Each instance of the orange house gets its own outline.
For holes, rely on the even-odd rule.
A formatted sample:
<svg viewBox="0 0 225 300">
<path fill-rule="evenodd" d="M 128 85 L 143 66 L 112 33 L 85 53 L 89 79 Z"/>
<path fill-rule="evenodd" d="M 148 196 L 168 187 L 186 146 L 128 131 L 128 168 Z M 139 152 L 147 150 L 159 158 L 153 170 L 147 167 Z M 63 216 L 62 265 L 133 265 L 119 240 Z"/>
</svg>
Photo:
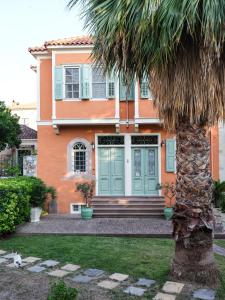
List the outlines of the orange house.
<svg viewBox="0 0 225 300">
<path fill-rule="evenodd" d="M 175 148 L 176 139 L 175 135 L 164 130 L 153 105 L 152 96 L 145 79 L 140 83 L 132 81 L 129 90 L 125 85 L 122 77 L 117 74 L 104 75 L 101 68 L 94 65 L 90 57 L 93 45 L 91 38 L 87 36 L 82 36 L 45 42 L 44 46 L 31 48 L 28 51 L 37 59 L 37 72 L 38 92 L 37 107 L 38 115 L 37 119 L 38 135 L 38 176 L 44 180 L 47 184 L 56 187 L 58 194 L 58 213 L 79 213 L 82 202 L 81 194 L 76 191 L 75 184 L 83 178 L 95 178 L 95 199 L 101 199 L 105 201 L 98 212 L 100 216 L 109 214 L 110 200 L 117 199 L 117 205 L 114 209 L 114 215 L 123 215 L 122 210 L 128 207 L 129 201 L 133 200 L 133 205 L 129 211 L 131 215 L 145 214 L 137 204 L 141 203 L 146 208 L 145 213 L 156 214 L 162 212 L 163 199 L 157 184 L 175 181 L 175 171 L 176 167 L 175 154 Z M 213 128 L 210 133 L 211 143 L 211 166 L 213 177 L 217 180 L 219 171 L 218 132 L 217 128 Z"/>
</svg>

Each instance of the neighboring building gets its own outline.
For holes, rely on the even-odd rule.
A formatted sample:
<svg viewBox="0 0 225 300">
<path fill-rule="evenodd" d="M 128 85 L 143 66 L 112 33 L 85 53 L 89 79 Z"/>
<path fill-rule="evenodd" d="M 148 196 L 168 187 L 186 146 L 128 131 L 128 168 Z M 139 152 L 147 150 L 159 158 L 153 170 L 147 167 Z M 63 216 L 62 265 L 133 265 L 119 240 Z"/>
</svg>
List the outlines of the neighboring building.
<svg viewBox="0 0 225 300">
<path fill-rule="evenodd" d="M 21 142 L 20 146 L 18 149 L 14 148 L 13 149 L 9 148 L 7 148 L 3 151 L 0 152 L 0 176 L 5 176 L 6 174 L 6 169 L 10 166 L 14 166 L 18 165 L 22 175 L 23 173 L 23 157 L 29 155 L 36 154 L 37 150 L 37 131 L 25 125 L 20 125 L 21 129 L 21 136 L 20 134 Z"/>
<path fill-rule="evenodd" d="M 36 130 L 37 128 L 37 114 L 36 103 L 20 103 L 13 100 L 10 106 L 8 107 L 11 109 L 12 113 L 20 117 L 19 123 L 22 125 L 25 125 Z"/>
<path fill-rule="evenodd" d="M 157 184 L 175 181 L 175 135 L 164 130 L 153 105 L 152 97 L 146 81 L 139 82 L 133 82 L 128 90 L 122 79 L 112 74 L 105 76 L 101 70 L 93 65 L 90 56 L 93 45 L 91 38 L 84 36 L 46 42 L 42 47 L 29 48 L 30 52 L 37 60 L 38 100 L 37 104 L 38 118 L 38 175 L 49 185 L 56 186 L 58 194 L 58 209 L 60 213 L 75 212 L 79 210 L 82 201 L 79 193 L 75 192 L 75 183 L 79 181 L 81 176 L 88 178 L 95 176 L 96 184 L 95 195 L 105 201 L 98 211 L 98 215 L 122 215 L 121 205 L 126 204 L 133 198 L 133 207 L 129 205 L 129 215 L 135 215 L 158 214 L 157 202 L 162 212 L 163 203 Z M 213 177 L 217 179 L 219 175 L 218 158 L 218 131 L 215 127 L 211 132 L 212 149 L 211 154 L 211 166 Z M 117 197 L 116 206 L 112 207 L 113 214 L 109 212 L 110 204 L 115 199 L 109 197 Z M 122 209 L 126 209 L 128 205 L 124 205 Z M 146 206 L 149 202 L 153 206 Z M 154 204 L 149 201 L 154 200 Z"/>
</svg>

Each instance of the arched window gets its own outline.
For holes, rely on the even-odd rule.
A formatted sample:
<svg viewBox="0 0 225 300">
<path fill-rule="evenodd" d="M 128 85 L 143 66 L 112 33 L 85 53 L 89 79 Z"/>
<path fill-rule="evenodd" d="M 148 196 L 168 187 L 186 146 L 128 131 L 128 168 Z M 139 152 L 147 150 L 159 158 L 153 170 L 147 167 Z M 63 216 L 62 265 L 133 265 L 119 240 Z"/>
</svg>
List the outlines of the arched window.
<svg viewBox="0 0 225 300">
<path fill-rule="evenodd" d="M 76 173 L 85 173 L 87 170 L 87 149 L 84 143 L 80 142 L 78 142 L 74 144 L 72 154 L 72 161 L 73 171 Z"/>
</svg>

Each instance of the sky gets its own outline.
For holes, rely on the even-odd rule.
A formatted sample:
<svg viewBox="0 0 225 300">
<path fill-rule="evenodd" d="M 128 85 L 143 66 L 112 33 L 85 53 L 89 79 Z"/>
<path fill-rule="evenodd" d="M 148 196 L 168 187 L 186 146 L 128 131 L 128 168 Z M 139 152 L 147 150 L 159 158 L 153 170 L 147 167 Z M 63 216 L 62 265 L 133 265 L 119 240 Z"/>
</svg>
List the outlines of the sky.
<svg viewBox="0 0 225 300">
<path fill-rule="evenodd" d="M 30 69 L 30 65 L 35 65 L 36 61 L 28 51 L 28 47 L 42 45 L 45 41 L 55 39 L 86 34 L 83 28 L 83 21 L 80 16 L 82 12 L 81 8 L 77 7 L 70 11 L 66 7 L 68 0 L 0 0 L 0 64 L 0 100 L 4 101 L 8 104 L 13 100 L 21 103 L 30 102 L 35 102 L 37 93 L 36 88 L 36 73 Z"/>
</svg>

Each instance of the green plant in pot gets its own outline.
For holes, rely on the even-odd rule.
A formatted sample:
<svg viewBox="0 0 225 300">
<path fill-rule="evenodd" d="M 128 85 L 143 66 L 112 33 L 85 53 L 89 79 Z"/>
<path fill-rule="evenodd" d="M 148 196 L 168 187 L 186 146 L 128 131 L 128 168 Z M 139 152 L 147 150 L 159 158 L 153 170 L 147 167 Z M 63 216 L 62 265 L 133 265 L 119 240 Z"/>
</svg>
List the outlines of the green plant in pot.
<svg viewBox="0 0 225 300">
<path fill-rule="evenodd" d="M 164 210 L 164 215 L 166 219 L 166 220 L 170 220 L 172 218 L 174 210 L 173 209 L 172 201 L 174 200 L 175 196 L 175 184 L 173 183 L 166 183 L 159 186 L 159 189 L 163 190 L 164 196 L 168 198 L 169 200 L 169 202 L 167 202 L 165 207 Z"/>
<path fill-rule="evenodd" d="M 92 218 L 93 213 L 93 209 L 91 206 L 91 201 L 93 196 L 94 188 L 94 180 L 90 181 L 86 181 L 81 183 L 79 183 L 76 185 L 77 191 L 78 191 L 82 194 L 83 198 L 83 200 L 85 203 L 85 204 L 81 209 L 81 215 L 82 219 L 88 220 Z"/>
</svg>

